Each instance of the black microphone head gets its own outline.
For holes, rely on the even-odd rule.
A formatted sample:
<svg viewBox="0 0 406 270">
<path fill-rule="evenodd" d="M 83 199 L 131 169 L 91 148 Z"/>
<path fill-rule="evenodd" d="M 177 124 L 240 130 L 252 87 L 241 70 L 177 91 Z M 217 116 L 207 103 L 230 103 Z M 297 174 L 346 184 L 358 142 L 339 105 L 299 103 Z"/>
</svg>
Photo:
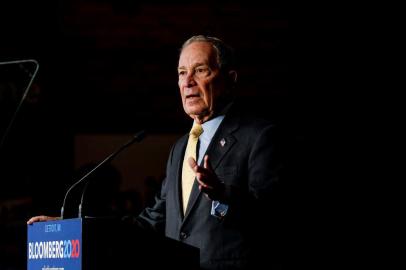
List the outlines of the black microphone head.
<svg viewBox="0 0 406 270">
<path fill-rule="evenodd" d="M 141 130 L 141 131 L 135 134 L 134 137 L 135 141 L 139 142 L 143 140 L 146 136 L 146 134 L 145 130 Z"/>
</svg>

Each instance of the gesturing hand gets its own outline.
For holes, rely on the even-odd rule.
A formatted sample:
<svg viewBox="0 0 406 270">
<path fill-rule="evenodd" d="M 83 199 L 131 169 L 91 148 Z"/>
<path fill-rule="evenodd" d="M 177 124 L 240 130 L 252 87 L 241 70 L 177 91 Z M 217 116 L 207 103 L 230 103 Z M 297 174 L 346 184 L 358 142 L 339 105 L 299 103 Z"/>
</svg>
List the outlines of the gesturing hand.
<svg viewBox="0 0 406 270">
<path fill-rule="evenodd" d="M 214 200 L 218 200 L 222 197 L 224 190 L 224 185 L 218 178 L 211 167 L 208 155 L 204 157 L 203 167 L 199 166 L 195 160 L 195 159 L 189 157 L 188 162 L 194 172 L 199 185 L 199 189 L 207 195 L 210 199 Z"/>
</svg>

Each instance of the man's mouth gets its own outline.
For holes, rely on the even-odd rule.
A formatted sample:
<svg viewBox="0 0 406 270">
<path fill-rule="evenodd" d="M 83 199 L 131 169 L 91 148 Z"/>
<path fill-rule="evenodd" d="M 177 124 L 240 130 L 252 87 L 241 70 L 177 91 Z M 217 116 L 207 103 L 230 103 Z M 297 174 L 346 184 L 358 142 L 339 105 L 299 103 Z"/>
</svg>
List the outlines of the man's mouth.
<svg viewBox="0 0 406 270">
<path fill-rule="evenodd" d="M 198 94 L 188 94 L 190 95 L 186 95 L 186 99 L 191 99 L 198 98 L 201 96 Z"/>
</svg>

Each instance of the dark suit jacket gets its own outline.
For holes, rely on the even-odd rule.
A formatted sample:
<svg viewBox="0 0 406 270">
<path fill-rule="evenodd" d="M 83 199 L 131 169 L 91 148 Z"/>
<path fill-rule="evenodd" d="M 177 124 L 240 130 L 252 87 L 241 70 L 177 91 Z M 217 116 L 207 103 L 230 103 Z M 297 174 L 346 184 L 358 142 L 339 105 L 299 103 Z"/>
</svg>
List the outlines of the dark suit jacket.
<svg viewBox="0 0 406 270">
<path fill-rule="evenodd" d="M 166 176 L 160 193 L 156 198 L 156 203 L 153 207 L 145 209 L 136 220 L 146 226 L 150 226 L 155 230 L 164 232 L 166 236 L 199 248 L 200 252 L 200 263 L 202 269 L 245 269 L 265 264 L 269 266 L 280 262 L 279 241 L 281 235 L 279 223 L 280 196 L 279 189 L 281 162 L 279 155 L 276 130 L 274 126 L 266 121 L 242 117 L 230 111 L 226 116 L 216 132 L 207 150 L 212 167 L 220 180 L 224 182 L 226 189 L 225 203 L 229 205 L 228 213 L 221 219 L 215 217 L 210 214 L 212 201 L 199 191 L 196 180 L 193 187 L 185 216 L 183 216 L 181 194 L 181 173 L 183 158 L 188 136 L 184 136 L 176 142 L 172 149 L 167 163 Z M 226 142 L 223 147 L 220 142 L 223 138 Z"/>
</svg>

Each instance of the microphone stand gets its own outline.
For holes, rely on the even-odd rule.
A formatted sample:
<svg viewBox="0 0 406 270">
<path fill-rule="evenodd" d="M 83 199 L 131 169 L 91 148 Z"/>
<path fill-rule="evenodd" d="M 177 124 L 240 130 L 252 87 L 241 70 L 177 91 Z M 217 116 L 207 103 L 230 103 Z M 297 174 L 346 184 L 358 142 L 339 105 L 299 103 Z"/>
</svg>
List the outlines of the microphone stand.
<svg viewBox="0 0 406 270">
<path fill-rule="evenodd" d="M 111 154 L 85 175 L 71 186 L 66 193 L 64 198 L 62 207 L 61 208 L 61 219 L 64 219 L 64 210 L 67 197 L 70 191 L 75 187 L 82 182 L 90 175 L 95 171 L 106 163 L 110 161 L 122 151 L 129 146 L 135 142 L 140 142 L 145 136 L 145 131 L 143 130 L 135 134 L 133 138 L 131 139 L 117 150 Z M 79 217 L 83 216 L 82 215 L 82 205 L 84 196 L 84 191 L 81 197 L 81 201 L 79 207 Z"/>
<path fill-rule="evenodd" d="M 34 79 L 35 78 L 39 68 L 39 64 L 36 60 L 32 59 L 27 59 L 29 60 L 20 60 L 12 61 L 0 62 L 0 65 L 16 64 L 29 63 L 33 63 L 35 64 L 35 68 L 34 72 L 31 76 L 31 78 L 27 86 L 24 91 L 23 95 L 11 119 L 8 125 L 0 142 L 0 150 L 1 150 L 10 131 L 13 125 L 17 115 L 26 97 Z"/>
</svg>

